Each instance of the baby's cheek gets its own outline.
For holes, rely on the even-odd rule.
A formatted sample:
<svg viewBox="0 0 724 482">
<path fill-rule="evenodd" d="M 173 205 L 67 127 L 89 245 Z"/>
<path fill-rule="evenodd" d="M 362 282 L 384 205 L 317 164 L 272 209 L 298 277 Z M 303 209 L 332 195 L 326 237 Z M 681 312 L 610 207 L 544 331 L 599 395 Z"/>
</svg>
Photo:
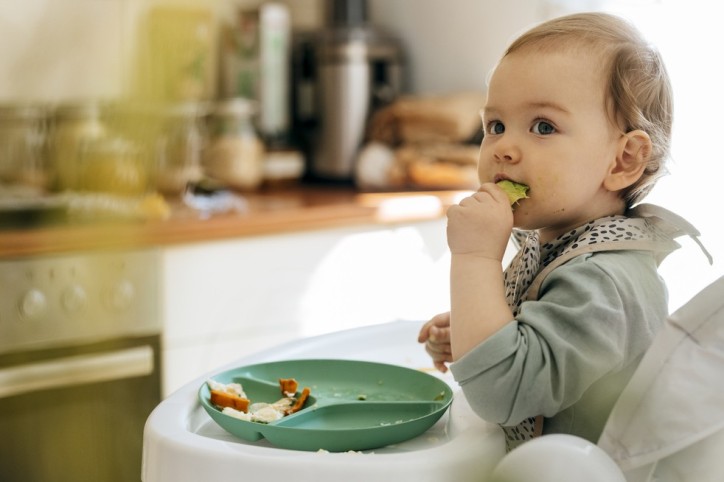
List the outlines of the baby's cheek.
<svg viewBox="0 0 724 482">
<path fill-rule="evenodd" d="M 484 145 L 482 145 L 479 153 L 477 169 L 478 175 L 478 179 L 481 184 L 488 182 L 492 182 L 492 177 L 494 174 L 494 172 L 491 175 L 491 170 L 496 171 L 491 165 L 493 163 L 492 159 L 492 155 L 489 148 Z"/>
<path fill-rule="evenodd" d="M 482 162 L 478 162 L 478 169 L 477 171 L 479 184 L 483 184 L 484 183 L 489 182 L 492 180 L 490 175 L 489 175 L 487 167 L 482 165 Z"/>
</svg>

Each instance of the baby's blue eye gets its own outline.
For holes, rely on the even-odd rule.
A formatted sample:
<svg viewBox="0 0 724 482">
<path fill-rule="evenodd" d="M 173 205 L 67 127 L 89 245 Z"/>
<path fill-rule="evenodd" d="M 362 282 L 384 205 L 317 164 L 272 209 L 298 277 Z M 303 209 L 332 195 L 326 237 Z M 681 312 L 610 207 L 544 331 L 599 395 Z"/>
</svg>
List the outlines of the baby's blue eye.
<svg viewBox="0 0 724 482">
<path fill-rule="evenodd" d="M 498 121 L 491 121 L 488 125 L 487 130 L 489 134 L 497 135 L 502 134 L 505 132 L 505 128 L 504 124 Z"/>
<path fill-rule="evenodd" d="M 533 125 L 532 130 L 535 134 L 542 135 L 549 135 L 557 131 L 549 122 L 543 121 L 538 121 Z"/>
</svg>

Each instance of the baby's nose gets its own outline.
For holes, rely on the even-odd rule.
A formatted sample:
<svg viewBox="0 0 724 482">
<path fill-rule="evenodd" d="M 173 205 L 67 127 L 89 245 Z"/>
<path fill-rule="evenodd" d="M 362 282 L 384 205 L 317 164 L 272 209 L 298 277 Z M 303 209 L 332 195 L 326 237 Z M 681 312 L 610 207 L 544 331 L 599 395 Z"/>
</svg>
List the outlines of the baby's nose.
<svg viewBox="0 0 724 482">
<path fill-rule="evenodd" d="M 499 140 L 496 144 L 494 152 L 494 155 L 497 161 L 508 163 L 514 163 L 519 161 L 521 157 L 521 151 L 517 144 L 511 138 L 505 139 L 505 138 Z"/>
</svg>

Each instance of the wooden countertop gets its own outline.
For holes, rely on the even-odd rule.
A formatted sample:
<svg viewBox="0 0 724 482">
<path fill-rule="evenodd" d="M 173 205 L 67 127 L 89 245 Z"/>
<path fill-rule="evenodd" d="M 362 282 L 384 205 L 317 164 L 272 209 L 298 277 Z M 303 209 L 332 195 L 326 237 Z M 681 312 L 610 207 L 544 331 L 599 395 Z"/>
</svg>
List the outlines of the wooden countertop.
<svg viewBox="0 0 724 482">
<path fill-rule="evenodd" d="M 172 206 L 172 214 L 168 219 L 149 221 L 100 222 L 79 224 L 59 224 L 0 230 L 0 259 L 64 253 L 98 249 L 127 249 L 211 241 L 225 239 L 361 225 L 381 225 L 437 219 L 443 216 L 446 208 L 464 193 L 460 191 L 404 192 L 394 193 L 359 193 L 352 188 L 340 187 L 299 186 L 289 190 L 272 190 L 243 195 L 247 205 L 245 210 L 204 217 L 200 212 L 179 204 Z"/>
</svg>

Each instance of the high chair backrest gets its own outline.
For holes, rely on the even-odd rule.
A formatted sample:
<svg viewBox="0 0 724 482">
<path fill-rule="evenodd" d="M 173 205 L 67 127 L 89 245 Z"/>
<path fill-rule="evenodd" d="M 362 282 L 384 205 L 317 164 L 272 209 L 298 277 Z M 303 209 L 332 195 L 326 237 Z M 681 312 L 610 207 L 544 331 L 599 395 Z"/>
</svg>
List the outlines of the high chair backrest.
<svg viewBox="0 0 724 482">
<path fill-rule="evenodd" d="M 576 436 L 559 434 L 547 435 L 527 442 L 504 456 L 496 466 L 487 482 L 578 482 L 582 481 L 631 482 L 724 482 L 724 276 L 711 284 L 668 318 L 621 395 L 607 421 L 597 445 Z"/>
<path fill-rule="evenodd" d="M 673 481 L 719 482 L 724 480 L 724 275 L 699 293 L 681 308 L 671 315 L 645 355 L 635 373 L 618 400 L 604 428 L 598 444 L 621 468 L 628 482 Z"/>
</svg>

